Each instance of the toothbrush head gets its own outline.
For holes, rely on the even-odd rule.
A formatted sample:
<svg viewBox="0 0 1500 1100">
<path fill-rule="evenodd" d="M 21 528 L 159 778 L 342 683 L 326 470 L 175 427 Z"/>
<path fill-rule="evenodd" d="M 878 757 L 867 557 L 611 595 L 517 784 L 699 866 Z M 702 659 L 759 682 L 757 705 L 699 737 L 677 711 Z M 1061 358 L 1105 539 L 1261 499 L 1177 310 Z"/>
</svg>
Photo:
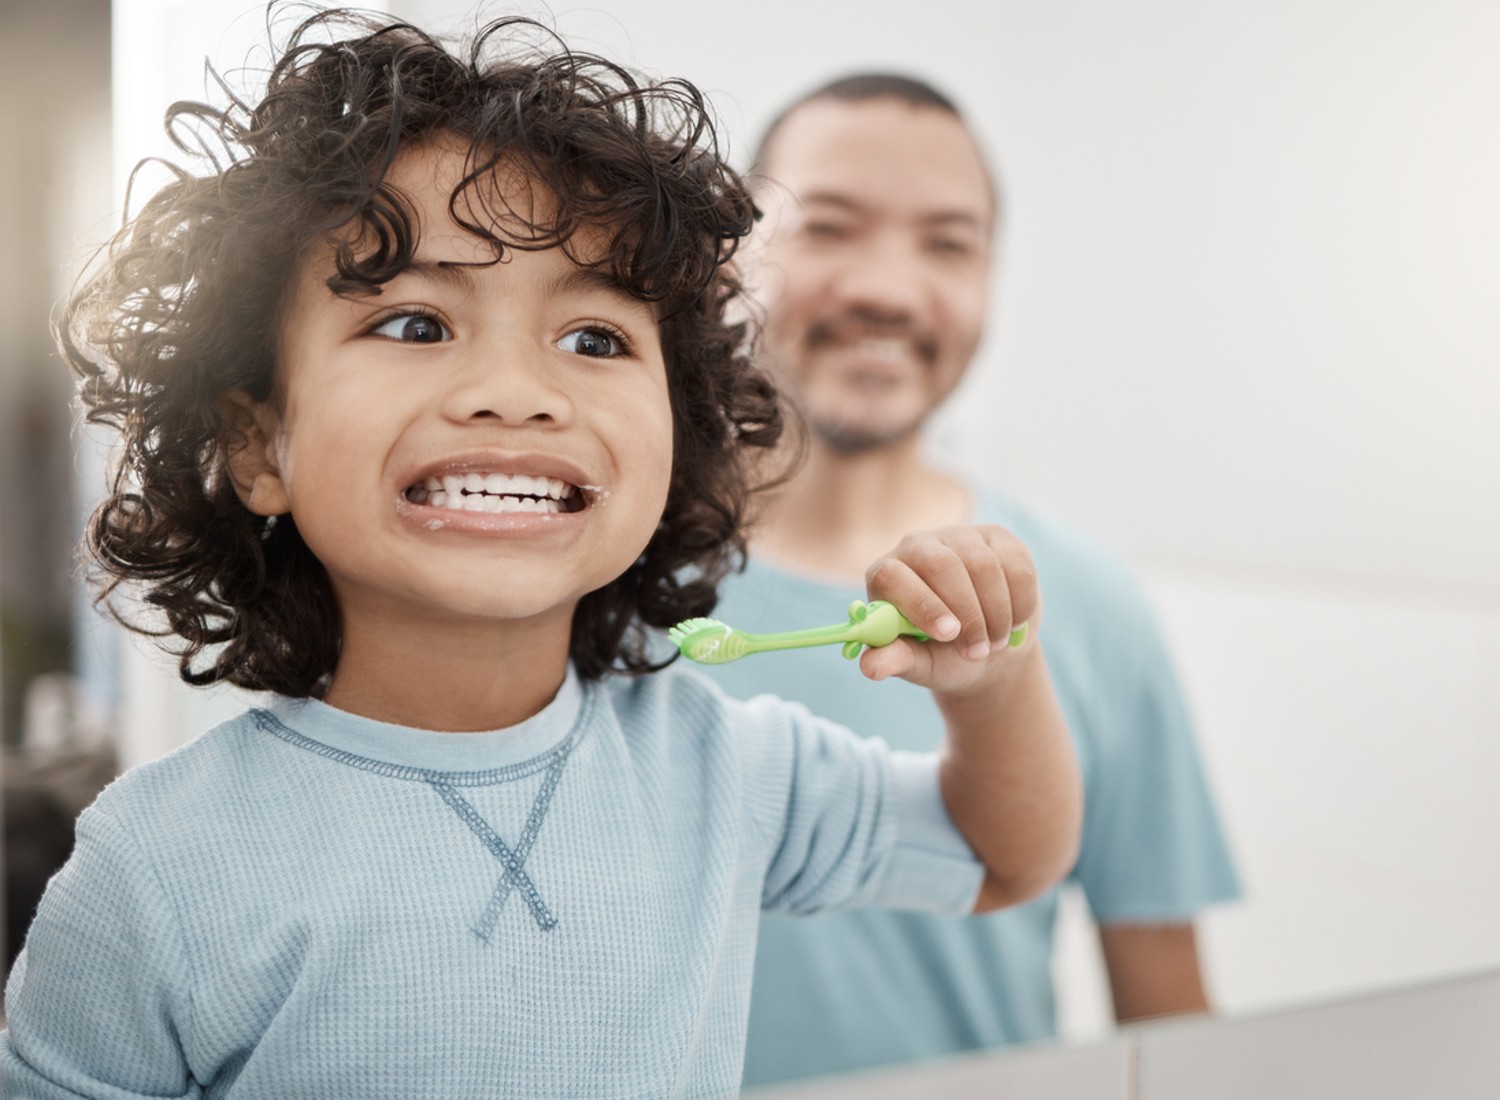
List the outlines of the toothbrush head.
<svg viewBox="0 0 1500 1100">
<path fill-rule="evenodd" d="M 711 664 L 723 664 L 739 659 L 749 652 L 748 639 L 720 621 L 701 617 L 686 620 L 670 628 L 667 635 L 682 655 L 698 663 Z"/>
</svg>

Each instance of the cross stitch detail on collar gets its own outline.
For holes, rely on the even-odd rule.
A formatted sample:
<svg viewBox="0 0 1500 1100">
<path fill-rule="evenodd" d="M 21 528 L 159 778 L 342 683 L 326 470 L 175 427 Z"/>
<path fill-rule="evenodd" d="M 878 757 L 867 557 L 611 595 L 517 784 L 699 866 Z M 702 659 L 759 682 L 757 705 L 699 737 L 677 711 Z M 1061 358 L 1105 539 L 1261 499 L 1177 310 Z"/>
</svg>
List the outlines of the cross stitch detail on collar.
<svg viewBox="0 0 1500 1100">
<path fill-rule="evenodd" d="M 319 742 L 288 727 L 274 714 L 258 707 L 250 712 L 257 726 L 290 744 L 336 762 L 395 779 L 423 782 L 437 792 L 505 869 L 473 931 L 487 943 L 512 889 L 519 889 L 538 927 L 546 932 L 558 923 L 524 868 L 567 761 L 587 723 L 591 704 L 586 693 L 583 706 L 568 737 L 548 752 L 522 763 L 478 772 L 437 771 L 374 760 Z M 459 789 L 517 780 L 544 770 L 545 774 L 516 848 L 509 847 L 462 794 Z"/>
<path fill-rule="evenodd" d="M 543 900 L 534 882 L 525 869 L 525 863 L 534 843 L 573 746 L 571 737 L 553 756 L 546 769 L 542 785 L 534 800 L 520 839 L 514 849 L 508 846 L 472 805 L 454 786 L 435 776 L 427 781 L 484 844 L 501 865 L 503 872 L 482 915 L 474 927 L 475 934 L 488 943 L 500 914 L 513 888 L 520 891 L 538 927 L 543 931 L 550 931 L 558 921 Z"/>
</svg>

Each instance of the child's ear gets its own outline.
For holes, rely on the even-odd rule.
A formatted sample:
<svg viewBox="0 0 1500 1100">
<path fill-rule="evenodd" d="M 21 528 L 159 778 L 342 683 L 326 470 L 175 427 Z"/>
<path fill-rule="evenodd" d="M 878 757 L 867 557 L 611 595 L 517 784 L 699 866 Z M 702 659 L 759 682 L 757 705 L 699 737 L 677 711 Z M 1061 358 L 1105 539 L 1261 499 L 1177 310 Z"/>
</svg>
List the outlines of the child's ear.
<svg viewBox="0 0 1500 1100">
<path fill-rule="evenodd" d="M 225 462 L 232 483 L 240 499 L 251 512 L 264 516 L 282 515 L 290 511 L 289 495 L 280 468 L 278 445 L 280 434 L 280 418 L 269 401 L 258 401 L 242 390 L 233 390 L 220 397 L 219 408 L 230 427 L 222 443 Z"/>
</svg>

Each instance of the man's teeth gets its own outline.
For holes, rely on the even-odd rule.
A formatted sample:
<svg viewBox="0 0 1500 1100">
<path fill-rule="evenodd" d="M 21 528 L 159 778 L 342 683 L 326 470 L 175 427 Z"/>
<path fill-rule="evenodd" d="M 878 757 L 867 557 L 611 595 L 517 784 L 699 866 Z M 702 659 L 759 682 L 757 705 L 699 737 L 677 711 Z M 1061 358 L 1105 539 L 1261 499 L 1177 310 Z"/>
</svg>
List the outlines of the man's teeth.
<svg viewBox="0 0 1500 1100">
<path fill-rule="evenodd" d="M 875 358 L 892 359 L 902 359 L 911 357 L 913 350 L 911 342 L 905 339 L 895 338 L 865 338 L 857 341 L 855 345 L 862 354 Z"/>
<path fill-rule="evenodd" d="M 515 512 L 556 513 L 564 511 L 564 503 L 575 495 L 576 487 L 560 479 L 528 475 L 470 472 L 470 473 L 430 477 L 408 491 L 409 499 L 433 507 L 476 512 L 498 513 Z"/>
</svg>

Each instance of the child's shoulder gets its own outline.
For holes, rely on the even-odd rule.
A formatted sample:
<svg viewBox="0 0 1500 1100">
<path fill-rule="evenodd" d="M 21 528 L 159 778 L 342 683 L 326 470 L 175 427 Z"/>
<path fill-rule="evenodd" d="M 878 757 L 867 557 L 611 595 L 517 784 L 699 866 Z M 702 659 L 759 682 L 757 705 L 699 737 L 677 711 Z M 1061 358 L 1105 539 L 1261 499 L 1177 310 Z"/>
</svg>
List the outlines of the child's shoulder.
<svg viewBox="0 0 1500 1100">
<path fill-rule="evenodd" d="M 682 660 L 662 670 L 640 676 L 607 678 L 601 683 L 612 709 L 624 728 L 646 724 L 653 728 L 690 726 L 699 731 L 714 730 L 733 735 L 761 726 L 793 724 L 809 717 L 809 711 L 802 704 L 767 694 L 745 699 L 728 695 L 719 683 L 697 668 Z"/>
<path fill-rule="evenodd" d="M 178 748 L 154 760 L 129 769 L 107 786 L 89 809 L 106 815 L 133 831 L 150 822 L 179 823 L 188 826 L 221 812 L 227 796 L 260 782 L 273 782 L 254 758 L 265 749 L 263 711 L 252 709 L 213 727 Z"/>
<path fill-rule="evenodd" d="M 726 697 L 709 678 L 682 659 L 660 670 L 639 675 L 614 675 L 603 677 L 598 683 L 611 707 L 618 713 L 628 713 L 639 709 L 666 706 L 674 703 L 713 710 L 721 706 Z"/>
<path fill-rule="evenodd" d="M 745 700 L 727 695 L 720 686 L 697 669 L 680 663 L 644 676 L 608 678 L 600 685 L 616 718 L 633 774 L 643 786 L 672 790 L 672 800 L 686 806 L 738 802 L 763 839 L 774 845 L 783 833 L 793 796 L 816 800 L 820 789 L 852 789 L 884 768 L 885 746 L 877 739 L 863 740 L 838 723 L 816 716 L 802 704 L 765 693 Z"/>
<path fill-rule="evenodd" d="M 745 776 L 779 772 L 809 742 L 845 733 L 837 724 L 816 717 L 802 704 L 766 694 L 749 699 L 734 698 L 698 669 L 679 662 L 661 671 L 640 676 L 606 678 L 601 686 L 630 755 L 641 765 L 671 770 L 698 772 L 726 767 Z"/>
</svg>

